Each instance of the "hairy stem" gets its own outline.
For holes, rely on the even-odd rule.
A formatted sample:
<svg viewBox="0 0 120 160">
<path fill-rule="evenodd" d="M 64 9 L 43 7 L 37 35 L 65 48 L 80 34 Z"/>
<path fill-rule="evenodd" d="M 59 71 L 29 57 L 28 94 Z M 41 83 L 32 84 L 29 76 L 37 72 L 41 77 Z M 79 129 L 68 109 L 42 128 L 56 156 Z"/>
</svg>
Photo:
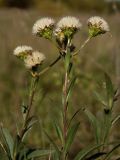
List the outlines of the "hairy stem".
<svg viewBox="0 0 120 160">
<path fill-rule="evenodd" d="M 67 117 L 68 119 L 67 115 L 68 105 L 68 100 L 67 95 L 68 97 L 68 92 L 70 77 L 70 69 L 71 65 L 70 67 L 71 57 L 71 53 L 68 51 L 64 58 L 66 59 L 64 59 L 65 65 L 65 73 L 64 77 L 63 92 L 63 141 L 64 139 L 63 143 L 64 141 L 63 146 L 63 151 L 62 160 L 67 160 L 67 154 L 65 150 L 64 152 L 64 149 L 66 144 L 67 136 L 68 128 Z"/>
<path fill-rule="evenodd" d="M 67 96 L 68 82 L 68 73 L 66 70 L 65 77 L 63 88 L 63 94 L 64 98 L 63 109 L 63 129 L 64 143 L 66 142 L 67 130 L 67 106 L 68 108 Z"/>
<path fill-rule="evenodd" d="M 33 82 L 33 84 L 31 81 L 31 85 L 29 99 L 27 111 L 24 121 L 22 130 L 21 131 L 20 135 L 21 141 L 23 137 L 25 132 L 28 119 L 29 119 L 30 113 L 32 106 L 33 102 L 36 89 L 37 83 L 39 79 L 39 77 L 34 77 Z"/>
<path fill-rule="evenodd" d="M 33 102 L 36 89 L 37 83 L 39 79 L 40 78 L 36 77 L 33 79 L 33 86 L 31 88 L 29 99 L 28 110 L 26 116 L 26 120 L 28 120 L 32 106 Z"/>
</svg>

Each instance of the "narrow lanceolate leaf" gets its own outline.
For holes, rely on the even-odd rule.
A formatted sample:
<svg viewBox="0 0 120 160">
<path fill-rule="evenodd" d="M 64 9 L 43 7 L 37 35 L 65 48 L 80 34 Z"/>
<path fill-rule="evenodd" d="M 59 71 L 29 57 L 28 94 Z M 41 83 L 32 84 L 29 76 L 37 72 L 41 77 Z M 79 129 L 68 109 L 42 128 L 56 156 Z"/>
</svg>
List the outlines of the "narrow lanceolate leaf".
<svg viewBox="0 0 120 160">
<path fill-rule="evenodd" d="M 35 151 L 34 151 L 27 156 L 27 159 L 37 158 L 42 157 L 48 156 L 48 155 L 53 153 L 55 151 L 51 150 L 37 150 Z"/>
<path fill-rule="evenodd" d="M 53 146 L 59 158 L 60 155 L 60 152 L 58 147 L 54 141 L 52 139 L 47 133 L 44 129 L 44 132 L 50 142 Z"/>
<path fill-rule="evenodd" d="M 111 80 L 109 76 L 107 76 L 109 75 L 105 73 L 105 76 L 106 88 L 107 93 L 108 105 L 111 109 L 113 104 L 114 90 L 113 85 Z"/>
<path fill-rule="evenodd" d="M 112 155 L 114 151 L 120 147 L 120 144 L 117 144 L 105 157 L 103 160 L 109 160 Z"/>
<path fill-rule="evenodd" d="M 23 148 L 23 150 L 22 148 L 18 154 L 18 160 L 23 160 L 21 159 L 25 160 L 24 159 L 26 160 L 27 158 L 28 153 L 32 153 L 29 151 L 29 148 Z"/>
<path fill-rule="evenodd" d="M 89 110 L 85 109 L 84 112 L 87 116 L 90 122 L 91 123 L 94 130 L 95 138 L 97 143 L 99 143 L 100 135 L 101 124 L 100 123 L 97 119 Z"/>
<path fill-rule="evenodd" d="M 72 116 L 69 122 L 68 127 L 69 128 L 72 122 L 76 116 L 81 110 L 81 108 L 77 110 Z"/>
<path fill-rule="evenodd" d="M 68 89 L 67 96 L 67 102 L 70 96 L 71 96 L 72 92 L 76 79 L 76 77 L 74 77 L 71 81 Z"/>
<path fill-rule="evenodd" d="M 61 127 L 55 122 L 54 121 L 54 126 L 58 137 L 63 144 L 63 139 Z"/>
<path fill-rule="evenodd" d="M 77 123 L 75 124 L 71 127 L 70 128 L 68 131 L 67 136 L 65 147 L 64 149 L 66 153 L 67 153 L 67 152 L 70 148 L 72 144 L 77 131 L 80 123 Z"/>
<path fill-rule="evenodd" d="M 74 159 L 75 160 L 85 160 L 86 157 L 95 150 L 101 147 L 103 144 L 99 145 L 93 145 L 86 148 L 80 151 Z"/>
<path fill-rule="evenodd" d="M 38 122 L 37 117 L 33 116 L 29 118 L 26 123 L 26 127 L 27 129 L 32 127 L 34 124 Z"/>
<path fill-rule="evenodd" d="M 99 93 L 95 91 L 94 94 L 98 101 L 105 106 L 107 106 L 107 102 L 105 100 Z"/>
<path fill-rule="evenodd" d="M 22 136 L 22 141 L 23 141 L 29 132 L 30 130 L 33 126 L 34 125 L 38 122 L 37 118 L 34 116 L 33 116 L 29 118 L 26 123 L 26 127 L 24 131 L 23 138 Z"/>
<path fill-rule="evenodd" d="M 14 143 L 13 139 L 9 131 L 5 128 L 1 128 L 3 136 L 4 136 L 5 143 L 8 148 L 9 151 L 12 158 L 13 158 L 13 155 Z"/>
</svg>

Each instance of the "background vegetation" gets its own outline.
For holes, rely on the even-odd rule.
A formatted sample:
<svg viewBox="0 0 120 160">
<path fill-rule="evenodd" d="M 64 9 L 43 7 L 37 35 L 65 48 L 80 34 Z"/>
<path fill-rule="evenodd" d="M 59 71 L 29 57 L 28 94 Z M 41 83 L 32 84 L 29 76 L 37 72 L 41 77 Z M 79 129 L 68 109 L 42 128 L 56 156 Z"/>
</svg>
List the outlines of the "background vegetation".
<svg viewBox="0 0 120 160">
<path fill-rule="evenodd" d="M 37 8 L 41 9 L 39 8 L 45 7 L 47 8 L 48 6 L 53 8 L 54 7 L 59 7 L 64 8 L 64 6 L 68 8 L 71 8 L 73 10 L 91 11 L 90 10 L 102 12 L 104 11 L 108 11 L 112 12 L 114 9 L 114 3 L 116 3 L 119 10 L 120 6 L 120 1 L 118 0 L 100 0 L 102 1 L 96 0 L 74 0 L 76 1 L 70 0 L 0 0 L 0 5 L 1 7 L 5 6 L 9 7 L 26 8 L 30 8 L 32 7 Z"/>
<path fill-rule="evenodd" d="M 120 57 L 119 53 L 120 45 L 120 30 L 119 28 L 120 24 L 119 13 L 109 15 L 108 12 L 100 13 L 100 11 L 107 11 L 108 9 L 104 1 L 99 3 L 97 0 L 88 1 L 90 0 L 79 1 L 79 0 L 74 1 L 70 0 L 64 2 L 55 0 L 47 1 L 43 0 L 29 1 L 23 1 L 23 3 L 18 0 L 14 1 L 10 0 L 0 0 L 1 6 L 18 6 L 23 8 L 30 7 L 30 9 L 26 10 L 2 8 L 0 10 L 0 81 L 0 122 L 3 122 L 6 127 L 10 128 L 12 134 L 14 134 L 16 129 L 13 123 L 17 122 L 21 125 L 20 119 L 21 113 L 20 106 L 24 103 L 26 94 L 29 81 L 27 82 L 28 76 L 21 63 L 12 56 L 13 50 L 15 47 L 21 44 L 31 45 L 33 48 L 38 49 L 46 55 L 47 58 L 46 67 L 56 55 L 56 48 L 49 42 L 33 36 L 31 32 L 34 22 L 39 18 L 46 16 L 53 16 L 57 20 L 64 15 L 74 15 L 78 17 L 85 26 L 87 20 L 90 16 L 98 14 L 104 17 L 110 25 L 112 37 L 108 34 L 93 39 L 81 53 L 81 55 L 75 59 L 76 63 L 75 64 L 77 68 L 76 72 L 77 78 L 76 87 L 75 85 L 73 96 L 74 101 L 71 101 L 71 114 L 73 111 L 73 107 L 75 111 L 80 107 L 88 107 L 94 114 L 98 115 L 102 106 L 96 99 L 93 92 L 96 90 L 101 93 L 104 85 L 103 71 L 106 71 L 111 77 L 116 87 L 120 85 Z M 35 126 L 32 132 L 29 136 L 31 140 L 30 143 L 39 145 L 44 148 L 48 143 L 40 129 L 43 127 L 55 137 L 53 130 L 52 122 L 56 119 L 54 118 L 60 116 L 59 109 L 61 105 L 61 92 L 62 78 L 60 72 L 63 72 L 63 67 L 61 62 L 60 62 L 46 74 L 41 77 L 38 92 L 36 96 L 37 100 L 36 104 L 34 104 L 34 111 L 40 119 L 40 124 Z M 81 122 L 79 131 L 71 153 L 75 154 L 78 149 L 88 145 L 93 141 L 93 136 L 91 133 L 91 127 L 83 113 L 81 113 L 76 117 Z M 86 34 L 87 26 L 82 29 L 83 34 L 79 33 L 76 37 L 75 42 L 79 47 L 81 43 L 87 36 Z M 118 129 L 120 126 L 119 122 L 114 129 L 110 140 L 116 139 L 120 140 L 120 133 Z M 119 106 L 120 102 L 119 100 L 116 105 L 116 112 L 120 112 Z M 81 8 L 88 11 L 90 12 L 80 12 Z M 38 9 L 35 9 L 35 4 Z M 39 132 L 35 133 L 37 129 Z M 73 6 L 74 10 L 71 9 Z"/>
</svg>

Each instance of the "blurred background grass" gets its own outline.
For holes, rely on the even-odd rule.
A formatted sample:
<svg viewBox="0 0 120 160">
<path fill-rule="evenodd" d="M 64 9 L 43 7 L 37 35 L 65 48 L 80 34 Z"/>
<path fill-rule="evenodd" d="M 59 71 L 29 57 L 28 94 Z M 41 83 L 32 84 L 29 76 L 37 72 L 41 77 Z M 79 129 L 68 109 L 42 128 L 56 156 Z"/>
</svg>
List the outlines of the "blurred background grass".
<svg viewBox="0 0 120 160">
<path fill-rule="evenodd" d="M 0 105 L 0 122 L 4 122 L 4 126 L 9 127 L 12 133 L 15 134 L 16 130 L 15 126 L 16 120 L 19 125 L 21 124 L 21 111 L 20 107 L 22 103 L 26 103 L 27 93 L 30 79 L 29 75 L 20 61 L 13 56 L 13 51 L 16 46 L 24 44 L 27 45 L 31 45 L 34 49 L 38 49 L 46 55 L 47 59 L 44 67 L 48 65 L 58 54 L 56 48 L 49 41 L 35 37 L 31 34 L 32 26 L 36 20 L 44 16 L 51 16 L 58 20 L 65 15 L 77 16 L 83 24 L 82 31 L 76 35 L 74 42 L 79 47 L 82 42 L 88 37 L 86 21 L 90 16 L 97 15 L 104 17 L 110 25 L 112 37 L 108 34 L 94 38 L 91 41 L 81 53 L 82 54 L 75 58 L 75 74 L 77 75 L 77 79 L 70 104 L 70 115 L 81 107 L 88 107 L 93 113 L 97 115 L 103 107 L 96 99 L 93 93 L 96 90 L 102 93 L 104 89 L 104 78 L 103 71 L 108 72 L 117 88 L 120 84 L 120 17 L 119 8 L 120 4 L 118 1 L 115 5 L 113 2 L 108 3 L 104 1 L 94 0 L 52 0 L 0 0 Z M 60 119 L 61 97 L 61 93 L 63 66 L 62 62 L 60 62 L 55 66 L 46 74 L 42 75 L 36 96 L 36 100 L 33 111 L 39 116 L 40 124 L 34 127 L 30 135 L 30 143 L 33 145 L 39 145 L 42 147 L 46 146 L 48 143 L 42 132 L 42 128 L 44 128 L 55 138 L 56 138 L 52 124 L 55 119 Z M 93 137 L 90 125 L 82 112 L 75 118 L 81 122 L 80 128 L 74 145 L 73 145 L 71 154 L 75 154 L 77 150 L 93 142 Z M 118 129 L 120 127 L 119 122 L 114 129 L 110 140 L 120 140 L 120 133 Z M 120 112 L 119 105 L 119 100 L 116 105 L 115 112 L 116 113 Z"/>
</svg>

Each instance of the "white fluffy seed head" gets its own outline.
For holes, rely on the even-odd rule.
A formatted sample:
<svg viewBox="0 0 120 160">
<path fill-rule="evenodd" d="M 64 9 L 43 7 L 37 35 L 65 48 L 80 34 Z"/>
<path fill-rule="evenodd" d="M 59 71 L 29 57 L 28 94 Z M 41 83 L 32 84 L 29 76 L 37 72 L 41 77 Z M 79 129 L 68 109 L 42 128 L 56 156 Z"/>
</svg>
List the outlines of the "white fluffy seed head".
<svg viewBox="0 0 120 160">
<path fill-rule="evenodd" d="M 43 31 L 41 30 L 44 30 L 46 28 L 53 28 L 55 23 L 55 21 L 51 18 L 45 17 L 47 18 L 42 18 L 36 21 L 33 27 L 32 32 L 35 36 L 36 35 L 41 34 L 39 33 Z"/>
<path fill-rule="evenodd" d="M 24 45 L 22 46 L 20 46 L 16 47 L 13 53 L 15 56 L 19 56 L 18 57 L 23 55 L 24 57 L 24 53 L 26 55 L 32 52 L 33 51 L 32 47 Z"/>
<path fill-rule="evenodd" d="M 26 68 L 31 69 L 33 68 L 31 67 L 34 67 L 38 65 L 42 64 L 42 63 L 45 59 L 45 55 L 42 53 L 38 51 L 33 51 L 31 55 L 28 55 L 24 61 L 25 63 Z"/>
<path fill-rule="evenodd" d="M 57 29 L 70 28 L 80 29 L 82 25 L 79 20 L 78 18 L 70 16 L 66 16 L 68 17 L 63 17 L 57 24 L 57 28 L 56 26 Z"/>
<path fill-rule="evenodd" d="M 108 24 L 103 18 L 98 16 L 94 16 L 94 17 L 89 18 L 87 22 L 88 26 L 89 27 L 93 27 L 97 29 L 99 29 L 105 33 L 106 32 L 110 31 L 109 25 Z"/>
<path fill-rule="evenodd" d="M 54 34 L 56 37 L 57 41 L 61 42 L 62 44 L 63 42 L 67 37 L 68 39 L 71 38 L 69 39 L 73 38 L 74 34 L 79 30 L 80 30 L 81 26 L 82 26 L 79 20 L 80 19 L 75 18 L 77 17 L 68 16 L 66 17 L 64 17 L 57 23 L 56 28 L 54 32 Z"/>
</svg>

